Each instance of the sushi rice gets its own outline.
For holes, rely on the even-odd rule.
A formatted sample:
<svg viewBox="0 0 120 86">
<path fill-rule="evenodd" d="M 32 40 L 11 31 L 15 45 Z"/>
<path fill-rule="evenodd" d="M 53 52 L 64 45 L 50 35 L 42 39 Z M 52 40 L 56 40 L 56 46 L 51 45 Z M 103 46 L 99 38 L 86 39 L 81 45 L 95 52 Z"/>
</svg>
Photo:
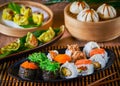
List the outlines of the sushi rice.
<svg viewBox="0 0 120 86">
<path fill-rule="evenodd" d="M 70 78 L 74 78 L 78 76 L 78 74 L 76 66 L 75 67 L 74 63 L 71 63 L 68 62 L 64 63 L 62 66 L 61 64 L 60 71 L 60 76 L 63 78 L 68 78 L 66 79 Z M 65 68 L 67 69 L 63 71 L 63 68 Z M 63 72 L 67 72 L 65 73 L 63 75 Z M 66 74 L 66 75 L 65 76 L 65 74 Z"/>
<path fill-rule="evenodd" d="M 91 61 L 95 62 L 99 62 L 101 66 L 101 69 L 105 67 L 107 62 L 105 60 L 102 55 L 103 54 L 96 54 L 91 57 L 90 58 Z"/>
<path fill-rule="evenodd" d="M 91 41 L 86 44 L 85 45 L 83 49 L 83 51 L 86 55 L 87 57 L 91 56 L 89 54 L 92 49 L 96 48 L 100 48 L 100 46 L 95 42 Z"/>
</svg>

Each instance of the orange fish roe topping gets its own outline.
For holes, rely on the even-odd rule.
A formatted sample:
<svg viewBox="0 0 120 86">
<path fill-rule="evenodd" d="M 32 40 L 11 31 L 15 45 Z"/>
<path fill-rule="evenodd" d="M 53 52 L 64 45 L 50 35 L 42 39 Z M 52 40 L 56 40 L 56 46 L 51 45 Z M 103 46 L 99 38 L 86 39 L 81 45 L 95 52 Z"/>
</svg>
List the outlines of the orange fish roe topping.
<svg viewBox="0 0 120 86">
<path fill-rule="evenodd" d="M 27 69 L 38 69 L 38 67 L 35 63 L 27 61 L 23 62 L 20 66 Z"/>
<path fill-rule="evenodd" d="M 71 61 L 71 57 L 65 54 L 59 54 L 53 59 L 56 61 L 60 63 L 65 63 L 67 60 L 68 62 Z"/>
<path fill-rule="evenodd" d="M 75 63 L 75 65 L 88 64 L 92 64 L 92 61 L 87 59 L 79 59 L 81 60 L 77 60 Z"/>
<path fill-rule="evenodd" d="M 101 48 L 97 48 L 90 51 L 90 57 L 96 54 L 104 54 L 105 52 L 105 50 Z"/>
</svg>

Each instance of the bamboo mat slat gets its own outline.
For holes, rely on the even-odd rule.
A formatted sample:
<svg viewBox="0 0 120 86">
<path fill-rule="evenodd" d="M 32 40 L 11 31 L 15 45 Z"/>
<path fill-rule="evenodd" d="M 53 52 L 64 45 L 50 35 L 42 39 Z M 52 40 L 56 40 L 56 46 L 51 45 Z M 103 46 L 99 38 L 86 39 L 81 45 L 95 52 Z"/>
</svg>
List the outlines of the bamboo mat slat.
<svg viewBox="0 0 120 86">
<path fill-rule="evenodd" d="M 6 60 L 0 61 L 0 86 L 86 86 L 91 83 L 101 78 L 110 74 L 114 72 L 118 72 L 117 73 L 116 75 L 111 77 L 104 80 L 105 81 L 120 77 L 120 46 L 116 45 L 118 46 L 102 46 L 103 48 L 107 48 L 111 50 L 115 53 L 116 58 L 114 64 L 112 64 L 112 66 L 105 70 L 100 72 L 93 75 L 82 78 L 78 78 L 70 81 L 66 81 L 54 82 L 43 83 L 42 81 L 41 83 L 31 82 L 21 81 L 14 78 L 8 75 L 7 70 L 11 64 L 13 64 L 18 61 L 26 57 L 16 58 L 11 59 L 13 60 Z M 120 80 L 118 81 L 113 82 L 103 85 L 99 85 L 102 86 L 120 86 Z M 41 51 L 47 51 L 52 49 L 56 49 L 67 48 L 64 46 L 54 46 L 52 47 L 45 48 L 44 50 Z"/>
</svg>

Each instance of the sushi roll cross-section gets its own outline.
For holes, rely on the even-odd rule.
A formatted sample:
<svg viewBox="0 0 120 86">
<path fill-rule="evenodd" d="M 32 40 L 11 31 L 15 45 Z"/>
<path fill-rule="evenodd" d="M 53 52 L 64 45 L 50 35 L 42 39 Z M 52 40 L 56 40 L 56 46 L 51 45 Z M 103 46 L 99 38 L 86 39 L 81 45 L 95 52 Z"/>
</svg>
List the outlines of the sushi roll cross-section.
<svg viewBox="0 0 120 86">
<path fill-rule="evenodd" d="M 60 68 L 60 76 L 63 78 L 74 78 L 78 76 L 78 74 L 76 66 L 75 67 L 74 63 L 67 62 L 63 64 L 62 64 Z"/>
<path fill-rule="evenodd" d="M 76 66 L 78 71 L 78 74 L 83 76 L 91 74 L 94 72 L 94 67 L 91 60 L 85 59 L 81 59 L 83 60 L 77 60 L 75 63 Z"/>
</svg>

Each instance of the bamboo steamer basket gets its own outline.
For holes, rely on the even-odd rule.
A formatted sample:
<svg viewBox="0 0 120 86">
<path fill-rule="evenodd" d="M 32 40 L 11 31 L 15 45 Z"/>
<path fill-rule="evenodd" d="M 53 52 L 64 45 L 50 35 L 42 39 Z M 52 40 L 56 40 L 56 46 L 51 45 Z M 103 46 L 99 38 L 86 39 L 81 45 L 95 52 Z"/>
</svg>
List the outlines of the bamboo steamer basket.
<svg viewBox="0 0 120 86">
<path fill-rule="evenodd" d="M 65 7 L 64 11 L 64 15 L 65 25 L 67 29 L 71 35 L 79 40 L 94 41 L 100 42 L 109 41 L 114 39 L 120 36 L 120 16 L 117 16 L 116 18 L 108 20 L 102 21 L 96 22 L 98 23 L 92 22 L 83 22 L 79 21 L 76 19 L 76 15 L 72 15 L 74 14 L 70 13 L 69 8 L 71 4 L 69 4 Z"/>
<path fill-rule="evenodd" d="M 33 7 L 39 8 L 45 11 L 49 16 L 48 20 L 44 23 L 43 24 L 42 26 L 31 28 L 23 28 L 25 29 L 15 28 L 4 25 L 0 22 L 0 33 L 10 36 L 17 37 L 22 37 L 28 33 L 28 32 L 32 32 L 38 30 L 48 29 L 52 24 L 53 20 L 53 12 L 50 10 L 52 9 L 50 9 L 46 6 L 40 3 L 29 1 L 14 1 L 14 3 L 22 5 L 31 6 L 35 6 Z M 1 5 L 0 6 L 0 11 L 5 7 L 7 6 L 9 2 L 5 3 Z"/>
</svg>

